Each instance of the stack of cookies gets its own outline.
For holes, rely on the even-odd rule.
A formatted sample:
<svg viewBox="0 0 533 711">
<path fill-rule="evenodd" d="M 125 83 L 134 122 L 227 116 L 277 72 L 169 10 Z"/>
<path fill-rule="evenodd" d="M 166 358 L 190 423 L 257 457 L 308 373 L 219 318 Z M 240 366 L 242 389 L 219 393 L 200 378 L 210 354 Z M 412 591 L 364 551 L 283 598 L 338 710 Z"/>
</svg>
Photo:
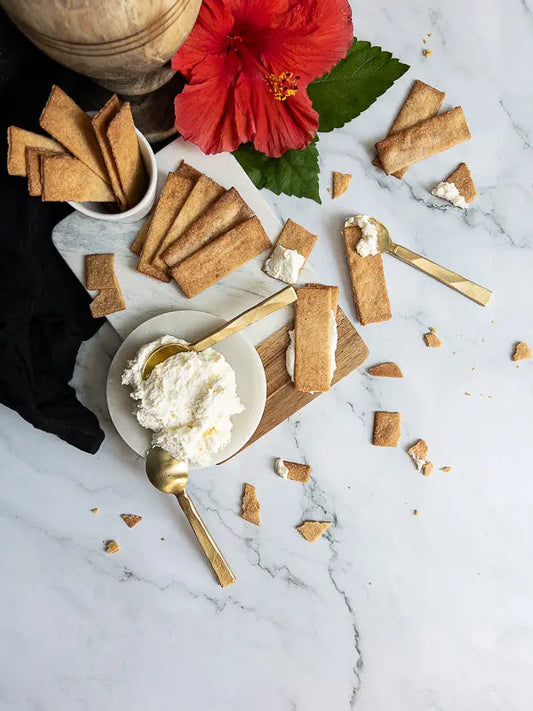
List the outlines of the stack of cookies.
<svg viewBox="0 0 533 711">
<path fill-rule="evenodd" d="M 38 134 L 13 126 L 8 127 L 8 174 L 28 177 L 29 195 L 40 196 L 43 201 L 104 202 L 109 204 L 112 210 L 123 211 L 135 206 L 141 199 L 146 189 L 146 176 L 129 103 L 120 104 L 115 94 L 92 119 L 64 92 L 54 85 L 40 119 L 40 125 L 51 137 Z"/>
</svg>

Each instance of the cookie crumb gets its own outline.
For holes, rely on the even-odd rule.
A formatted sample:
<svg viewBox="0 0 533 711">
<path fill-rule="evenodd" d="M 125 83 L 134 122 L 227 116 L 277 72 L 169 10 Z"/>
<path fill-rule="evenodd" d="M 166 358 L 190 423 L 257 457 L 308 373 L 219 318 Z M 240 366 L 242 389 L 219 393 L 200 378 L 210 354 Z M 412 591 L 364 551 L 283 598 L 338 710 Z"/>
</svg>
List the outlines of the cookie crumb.
<svg viewBox="0 0 533 711">
<path fill-rule="evenodd" d="M 121 514 L 120 516 L 129 528 L 133 528 L 136 525 L 142 520 L 142 516 L 131 514 Z"/>
<path fill-rule="evenodd" d="M 414 509 L 413 511 L 413 515 L 415 516 L 419 516 L 419 511 L 418 509 Z"/>
<path fill-rule="evenodd" d="M 320 538 L 331 525 L 331 522 L 311 521 L 309 520 L 296 527 L 298 531 L 306 541 L 313 543 Z"/>
<path fill-rule="evenodd" d="M 161 541 L 166 541 L 167 540 L 166 537 L 161 537 Z"/>
<path fill-rule="evenodd" d="M 465 392 L 465 394 L 464 392 L 465 396 L 471 397 L 471 393 L 469 392 Z"/>
<path fill-rule="evenodd" d="M 450 466 L 444 466 L 440 468 L 441 471 L 446 472 L 450 472 L 452 469 L 452 467 Z"/>
<path fill-rule="evenodd" d="M 422 467 L 422 474 L 427 477 L 428 476 L 432 473 L 434 466 L 431 462 L 426 462 Z"/>
<path fill-rule="evenodd" d="M 429 327 L 429 331 L 434 334 L 437 333 L 437 329 L 433 327 Z"/>
<path fill-rule="evenodd" d="M 427 33 L 427 37 L 432 37 L 432 33 Z"/>
<path fill-rule="evenodd" d="M 95 515 L 99 513 L 99 508 L 97 507 L 93 508 L 92 507 L 91 512 Z"/>
<path fill-rule="evenodd" d="M 245 482 L 242 497 L 242 518 L 260 527 L 260 505 L 256 495 L 256 487 Z"/>
<path fill-rule="evenodd" d="M 511 359 L 515 362 L 532 358 L 533 354 L 532 350 L 526 342 L 522 341 L 516 343 L 514 352 Z"/>
<path fill-rule="evenodd" d="M 433 55 L 433 53 L 431 49 L 423 49 L 422 54 L 427 57 L 429 57 Z"/>
<path fill-rule="evenodd" d="M 424 334 L 423 338 L 427 347 L 433 348 L 437 348 L 441 347 L 442 343 L 440 339 L 436 336 L 434 332 L 430 332 L 425 334 Z"/>
<path fill-rule="evenodd" d="M 399 366 L 394 362 L 388 362 L 373 366 L 368 369 L 368 373 L 373 376 L 380 377 L 403 378 L 403 374 Z"/>
<path fill-rule="evenodd" d="M 114 540 L 108 540 L 105 545 L 105 552 L 108 554 L 112 554 L 116 553 L 120 551 L 120 547 L 118 543 Z"/>
<path fill-rule="evenodd" d="M 333 174 L 333 179 L 332 198 L 335 199 L 341 196 L 347 191 L 352 178 L 352 174 L 346 174 L 335 171 Z"/>
</svg>

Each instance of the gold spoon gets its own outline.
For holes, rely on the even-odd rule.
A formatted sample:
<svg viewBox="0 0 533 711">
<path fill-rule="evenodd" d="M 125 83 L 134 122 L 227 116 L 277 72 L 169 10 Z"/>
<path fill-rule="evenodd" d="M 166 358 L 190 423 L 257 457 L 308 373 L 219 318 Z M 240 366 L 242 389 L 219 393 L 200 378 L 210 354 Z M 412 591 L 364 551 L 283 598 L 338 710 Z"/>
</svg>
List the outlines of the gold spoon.
<svg viewBox="0 0 533 711">
<path fill-rule="evenodd" d="M 142 373 L 143 381 L 148 378 L 155 366 L 178 353 L 188 351 L 202 351 L 225 339 L 264 317 L 293 302 L 298 298 L 293 286 L 288 286 L 242 313 L 208 336 L 203 338 L 195 343 L 186 345 L 171 343 L 160 346 L 153 351 L 145 362 Z"/>
<path fill-rule="evenodd" d="M 471 299 L 481 305 L 486 306 L 493 294 L 490 290 L 471 281 L 448 269 L 439 265 L 401 245 L 393 243 L 386 227 L 372 216 L 371 221 L 377 226 L 379 250 L 390 254 L 423 272 L 449 287 Z M 352 224 L 347 221 L 344 226 Z"/>
<path fill-rule="evenodd" d="M 154 447 L 149 451 L 146 461 L 146 472 L 151 483 L 162 492 L 175 495 L 210 563 L 222 587 L 232 584 L 236 579 L 224 557 L 207 529 L 194 504 L 187 493 L 186 488 L 188 481 L 188 468 L 186 462 L 176 460 L 160 447 Z"/>
</svg>

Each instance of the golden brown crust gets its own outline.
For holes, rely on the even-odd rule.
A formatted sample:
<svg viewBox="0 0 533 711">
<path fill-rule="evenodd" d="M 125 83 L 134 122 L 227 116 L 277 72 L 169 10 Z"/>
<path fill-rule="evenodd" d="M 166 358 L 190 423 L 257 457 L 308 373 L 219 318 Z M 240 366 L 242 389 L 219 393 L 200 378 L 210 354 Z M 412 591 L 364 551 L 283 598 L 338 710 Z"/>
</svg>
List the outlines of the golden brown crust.
<svg viewBox="0 0 533 711">
<path fill-rule="evenodd" d="M 171 280 L 171 276 L 167 273 L 160 270 L 150 264 L 141 264 L 140 261 L 136 267 L 136 271 L 157 280 L 168 284 Z"/>
<path fill-rule="evenodd" d="M 381 254 L 362 257 L 356 252 L 356 246 L 362 234 L 360 228 L 356 225 L 344 227 L 345 249 L 349 267 L 355 303 L 359 319 L 362 325 L 390 320 L 392 316 L 383 267 Z"/>
<path fill-rule="evenodd" d="M 100 148 L 89 116 L 63 91 L 55 84 L 52 89 L 39 121 L 41 127 L 56 139 L 76 157 L 108 185 L 110 180 Z"/>
<path fill-rule="evenodd" d="M 392 362 L 388 362 L 373 366 L 368 369 L 369 374 L 373 376 L 380 377 L 403 378 L 403 374 L 400 368 L 396 363 Z"/>
<path fill-rule="evenodd" d="M 179 238 L 225 191 L 223 187 L 205 175 L 201 175 L 197 180 L 185 176 L 191 183 L 191 189 L 184 204 L 176 214 L 175 218 L 160 243 L 152 261 L 153 265 L 162 270 L 168 270 L 168 266 L 161 256 L 171 244 Z"/>
<path fill-rule="evenodd" d="M 341 196 L 347 191 L 350 184 L 352 178 L 352 174 L 346 174 L 335 171 L 333 172 L 332 187 L 332 198 L 335 199 Z"/>
<path fill-rule="evenodd" d="M 288 218 L 278 238 L 276 244 L 287 249 L 295 250 L 304 257 L 306 261 L 309 257 L 317 241 L 317 236 L 310 232 L 302 226 Z"/>
<path fill-rule="evenodd" d="M 83 202 L 87 201 L 100 202 L 115 202 L 115 197 L 108 183 L 105 182 L 80 160 L 66 154 L 60 155 L 41 155 L 40 160 L 40 166 L 42 185 L 42 201 L 66 201 Z"/>
<path fill-rule="evenodd" d="M 407 452 L 412 459 L 419 470 L 420 470 L 425 462 L 427 456 L 428 450 L 427 443 L 423 439 L 419 439 L 415 444 L 408 448 Z"/>
<path fill-rule="evenodd" d="M 332 524 L 329 522 L 313 521 L 307 520 L 295 528 L 307 542 L 313 543 L 321 537 L 329 528 Z"/>
<path fill-rule="evenodd" d="M 142 516 L 138 515 L 130 514 L 121 514 L 120 516 L 129 528 L 133 528 L 135 526 L 142 520 Z"/>
<path fill-rule="evenodd" d="M 191 298 L 219 281 L 272 246 L 270 241 L 257 217 L 253 217 L 248 220 L 239 224 L 210 242 L 171 269 L 172 275 L 186 296 Z"/>
<path fill-rule="evenodd" d="M 148 232 L 150 226 L 151 218 L 148 218 L 141 228 L 132 244 L 130 246 L 130 250 L 135 254 L 139 256 L 141 254 Z"/>
<path fill-rule="evenodd" d="M 27 147 L 25 152 L 26 158 L 26 170 L 28 181 L 28 190 L 30 196 L 39 196 L 42 192 L 42 183 L 40 165 L 40 157 L 44 155 L 60 155 L 64 153 L 60 146 L 60 151 L 45 150 L 33 147 Z"/>
<path fill-rule="evenodd" d="M 446 182 L 455 184 L 460 194 L 463 196 L 467 203 L 472 202 L 477 196 L 477 192 L 469 169 L 466 163 L 462 162 L 445 180 Z"/>
<path fill-rule="evenodd" d="M 432 472 L 434 467 L 433 463 L 429 462 L 426 462 L 422 467 L 422 474 L 425 476 L 429 476 Z"/>
<path fill-rule="evenodd" d="M 118 543 L 114 540 L 108 540 L 105 545 L 105 552 L 108 554 L 112 554 L 116 553 L 120 551 L 120 547 Z"/>
<path fill-rule="evenodd" d="M 372 444 L 376 446 L 389 447 L 397 447 L 401 434 L 401 416 L 399 412 L 389 412 L 380 411 L 375 412 Z"/>
<path fill-rule="evenodd" d="M 244 486 L 242 500 L 242 518 L 260 527 L 260 505 L 256 495 L 256 487 L 245 482 Z"/>
<path fill-rule="evenodd" d="M 253 216 L 252 212 L 235 188 L 230 188 L 206 210 L 190 227 L 163 252 L 162 258 L 169 267 L 173 267 L 192 255 L 205 245 Z"/>
<path fill-rule="evenodd" d="M 26 151 L 27 148 L 33 148 L 60 153 L 65 151 L 62 145 L 53 139 L 15 126 L 10 126 L 7 130 L 8 149 L 7 166 L 7 170 L 10 175 L 27 176 Z"/>
<path fill-rule="evenodd" d="M 89 290 L 114 289 L 116 285 L 116 278 L 114 272 L 114 254 L 110 253 L 94 254 L 86 255 L 85 259 L 86 275 L 86 288 Z"/>
<path fill-rule="evenodd" d="M 297 482 L 306 483 L 310 480 L 311 472 L 311 468 L 309 465 L 297 463 L 292 462 L 283 460 L 284 465 L 288 469 L 288 473 L 287 478 Z"/>
<path fill-rule="evenodd" d="M 515 362 L 532 358 L 533 354 L 531 349 L 526 342 L 522 341 L 516 343 L 514 352 L 511 359 Z"/>
<path fill-rule="evenodd" d="M 435 333 L 431 332 L 424 334 L 423 338 L 427 347 L 436 348 L 441 348 L 442 342 Z"/>
<path fill-rule="evenodd" d="M 445 97 L 444 93 L 419 80 L 415 80 L 405 101 L 395 119 L 386 137 L 388 137 L 400 131 L 413 126 L 436 115 L 440 108 Z M 392 174 L 398 178 L 403 178 L 408 168 L 405 168 Z M 381 164 L 377 156 L 373 162 L 373 164 L 381 168 Z"/>
<path fill-rule="evenodd" d="M 107 130 L 107 136 L 124 195 L 129 208 L 134 207 L 142 198 L 146 189 L 146 178 L 144 165 L 129 102 L 125 102 L 109 123 Z"/>
<path fill-rule="evenodd" d="M 338 287 L 314 284 L 310 284 L 297 289 L 298 298 L 295 304 L 294 338 L 295 358 L 294 385 L 295 390 L 302 392 L 323 392 L 329 390 L 331 384 L 332 370 L 330 345 L 332 336 L 331 311 L 336 312 L 339 291 Z"/>
<path fill-rule="evenodd" d="M 125 309 L 125 304 L 121 290 L 117 287 L 110 289 L 102 289 L 90 304 L 90 308 L 93 318 L 97 318 L 109 315 L 110 314 Z"/>
<path fill-rule="evenodd" d="M 396 133 L 384 139 L 376 144 L 381 165 L 387 174 L 394 173 L 413 164 L 452 147 L 471 138 L 469 130 L 461 106 L 442 113 Z"/>
<path fill-rule="evenodd" d="M 202 174 L 202 173 L 193 167 L 188 164 L 184 161 L 182 161 L 176 171 L 178 173 L 185 177 L 190 179 L 194 181 L 198 180 Z"/>
<path fill-rule="evenodd" d="M 446 472 L 446 473 L 451 471 L 452 469 L 452 467 L 450 466 L 444 466 L 440 468 L 441 471 Z"/>
<path fill-rule="evenodd" d="M 106 167 L 112 187 L 121 210 L 127 209 L 127 202 L 121 185 L 119 176 L 107 135 L 107 130 L 111 121 L 116 115 L 121 107 L 118 98 L 115 93 L 91 120 L 94 131 L 103 156 Z"/>
</svg>

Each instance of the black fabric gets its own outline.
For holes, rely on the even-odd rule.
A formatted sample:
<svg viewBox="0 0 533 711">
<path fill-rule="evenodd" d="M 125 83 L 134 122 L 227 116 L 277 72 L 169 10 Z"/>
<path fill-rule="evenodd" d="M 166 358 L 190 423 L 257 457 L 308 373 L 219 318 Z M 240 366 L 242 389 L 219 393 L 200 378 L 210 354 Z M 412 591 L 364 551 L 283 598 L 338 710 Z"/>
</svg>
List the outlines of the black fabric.
<svg viewBox="0 0 533 711">
<path fill-rule="evenodd" d="M 14 125 L 31 130 L 38 130 L 38 119 L 53 83 L 57 83 L 75 98 L 86 80 L 51 61 L 27 42 L 0 10 L 0 235 L 0 402 L 15 410 L 33 426 L 55 435 L 86 452 L 95 453 L 105 437 L 95 416 L 77 400 L 74 390 L 68 385 L 73 373 L 77 352 L 82 341 L 91 337 L 103 323 L 103 319 L 93 319 L 89 309 L 90 297 L 52 245 L 51 234 L 54 225 L 72 210 L 68 205 L 41 202 L 39 198 L 28 197 L 26 178 L 9 176 L 6 169 L 7 147 L 7 126 Z"/>
</svg>

